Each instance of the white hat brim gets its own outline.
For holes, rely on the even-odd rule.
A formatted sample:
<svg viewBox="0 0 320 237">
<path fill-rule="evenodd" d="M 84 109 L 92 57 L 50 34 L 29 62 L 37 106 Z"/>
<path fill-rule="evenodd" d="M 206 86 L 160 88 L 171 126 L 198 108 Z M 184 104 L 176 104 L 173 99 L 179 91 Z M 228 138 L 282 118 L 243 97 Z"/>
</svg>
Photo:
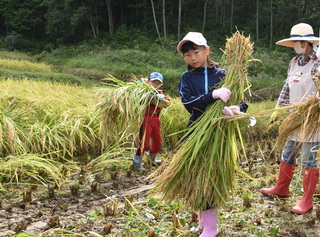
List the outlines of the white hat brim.
<svg viewBox="0 0 320 237">
<path fill-rule="evenodd" d="M 181 50 L 182 45 L 185 43 L 190 41 L 191 40 L 182 40 L 178 43 L 177 47 L 177 51 L 180 52 Z M 191 42 L 192 42 L 193 41 L 191 41 Z"/>
<path fill-rule="evenodd" d="M 184 43 L 185 44 L 187 42 L 191 42 L 197 45 L 199 45 L 199 43 L 194 40 L 187 39 L 183 39 L 185 40 L 181 40 L 178 44 L 177 47 L 177 51 L 180 52 L 181 52 L 181 49 Z M 201 44 L 201 46 L 209 47 L 208 46 L 207 44 Z"/>
<path fill-rule="evenodd" d="M 319 45 L 319 42 L 320 38 L 316 37 L 292 37 L 290 38 L 284 39 L 276 42 L 277 45 L 280 45 L 289 47 L 293 47 L 293 41 L 307 41 L 317 45 Z"/>
<path fill-rule="evenodd" d="M 148 80 L 153 81 L 158 81 L 162 83 L 164 83 L 162 82 L 164 81 L 159 78 L 153 78 Z"/>
</svg>

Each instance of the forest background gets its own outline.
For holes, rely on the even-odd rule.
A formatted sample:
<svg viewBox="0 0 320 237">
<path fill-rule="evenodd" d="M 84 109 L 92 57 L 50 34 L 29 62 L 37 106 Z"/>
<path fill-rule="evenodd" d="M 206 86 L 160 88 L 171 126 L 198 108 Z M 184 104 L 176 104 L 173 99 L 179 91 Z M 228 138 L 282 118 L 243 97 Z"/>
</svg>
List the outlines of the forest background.
<svg viewBox="0 0 320 237">
<path fill-rule="evenodd" d="M 250 36 L 255 45 L 254 57 L 261 60 L 263 64 L 255 64 L 250 73 L 253 84 L 253 89 L 267 87 L 281 88 L 289 61 L 294 52 L 288 48 L 274 45 L 276 41 L 289 37 L 291 28 L 295 23 L 305 22 L 313 26 L 316 36 L 319 32 L 320 18 L 318 13 L 317 1 L 277 0 L 260 1 L 256 0 L 163 0 L 91 0 L 84 1 L 70 0 L 32 0 L 28 1 L 8 0 L 0 0 L 0 48 L 7 50 L 17 50 L 26 52 L 54 64 L 64 64 L 67 58 L 79 57 L 79 54 L 88 56 L 94 52 L 104 52 L 104 66 L 97 62 L 92 65 L 78 65 L 78 66 L 106 71 L 121 79 L 132 73 L 138 76 L 146 76 L 152 71 L 159 71 L 164 74 L 167 79 L 164 88 L 170 93 L 176 95 L 176 86 L 182 71 L 186 68 L 180 56 L 175 50 L 176 43 L 189 31 L 197 31 L 203 33 L 212 49 L 212 58 L 219 62 L 221 51 L 224 47 L 226 37 L 230 36 L 236 29 Z M 59 54 L 63 56 L 59 60 Z"/>
<path fill-rule="evenodd" d="M 100 38 L 106 43 L 116 40 L 120 47 L 125 48 L 141 43 L 145 37 L 152 42 L 156 41 L 165 44 L 178 42 L 188 31 L 200 31 L 215 45 L 224 44 L 225 36 L 234 31 L 236 26 L 240 31 L 248 32 L 259 46 L 273 47 L 275 41 L 288 36 L 290 28 L 293 24 L 300 22 L 308 23 L 319 30 L 320 21 L 317 11 L 317 2 L 309 0 L 277 0 L 269 0 L 265 1 L 257 0 L 169 0 L 96 0 L 79 1 L 75 0 L 32 0 L 28 1 L 8 0 L 0 0 L 0 35 L 6 37 L 7 46 L 13 49 L 28 49 L 49 50 L 58 46 L 78 43 L 89 39 Z"/>
</svg>

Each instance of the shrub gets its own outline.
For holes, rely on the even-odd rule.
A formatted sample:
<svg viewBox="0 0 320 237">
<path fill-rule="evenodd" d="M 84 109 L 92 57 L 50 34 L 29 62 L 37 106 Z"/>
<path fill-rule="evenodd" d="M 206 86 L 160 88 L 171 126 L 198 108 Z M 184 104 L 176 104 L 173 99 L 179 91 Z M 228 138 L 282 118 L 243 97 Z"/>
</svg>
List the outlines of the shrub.
<svg viewBox="0 0 320 237">
<path fill-rule="evenodd" d="M 23 49 L 24 47 L 24 40 L 22 35 L 14 31 L 12 33 L 8 34 L 5 38 L 5 45 L 8 50 L 16 50 Z"/>
</svg>

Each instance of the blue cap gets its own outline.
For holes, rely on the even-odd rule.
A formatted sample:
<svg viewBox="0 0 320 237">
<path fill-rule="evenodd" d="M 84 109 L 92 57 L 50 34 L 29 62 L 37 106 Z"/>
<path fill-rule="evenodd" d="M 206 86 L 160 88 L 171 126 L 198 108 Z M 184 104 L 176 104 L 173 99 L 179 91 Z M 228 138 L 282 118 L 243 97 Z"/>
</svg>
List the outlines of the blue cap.
<svg viewBox="0 0 320 237">
<path fill-rule="evenodd" d="M 162 84 L 164 80 L 164 77 L 162 76 L 163 75 L 157 72 L 153 72 L 149 75 L 148 79 L 152 81 L 157 80 L 161 82 Z"/>
</svg>

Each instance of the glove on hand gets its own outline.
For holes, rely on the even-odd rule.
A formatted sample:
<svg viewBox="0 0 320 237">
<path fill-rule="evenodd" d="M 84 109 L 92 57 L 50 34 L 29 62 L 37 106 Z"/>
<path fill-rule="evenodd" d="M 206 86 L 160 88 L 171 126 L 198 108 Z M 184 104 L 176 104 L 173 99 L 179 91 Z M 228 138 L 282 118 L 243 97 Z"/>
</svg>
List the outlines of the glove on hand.
<svg viewBox="0 0 320 237">
<path fill-rule="evenodd" d="M 225 106 L 223 110 L 224 111 L 222 111 L 225 116 L 231 116 L 235 115 L 233 111 L 231 110 L 239 111 L 240 111 L 240 110 L 239 106 L 235 105 L 231 105 L 233 106 L 227 106 L 229 107 Z"/>
<path fill-rule="evenodd" d="M 212 95 L 213 99 L 220 99 L 224 102 L 227 102 L 229 100 L 231 93 L 232 92 L 228 89 L 224 87 L 223 87 L 219 89 L 217 89 L 212 91 Z"/>
<path fill-rule="evenodd" d="M 161 100 L 165 98 L 166 97 L 162 94 L 158 94 L 156 95 L 159 100 Z"/>
</svg>

